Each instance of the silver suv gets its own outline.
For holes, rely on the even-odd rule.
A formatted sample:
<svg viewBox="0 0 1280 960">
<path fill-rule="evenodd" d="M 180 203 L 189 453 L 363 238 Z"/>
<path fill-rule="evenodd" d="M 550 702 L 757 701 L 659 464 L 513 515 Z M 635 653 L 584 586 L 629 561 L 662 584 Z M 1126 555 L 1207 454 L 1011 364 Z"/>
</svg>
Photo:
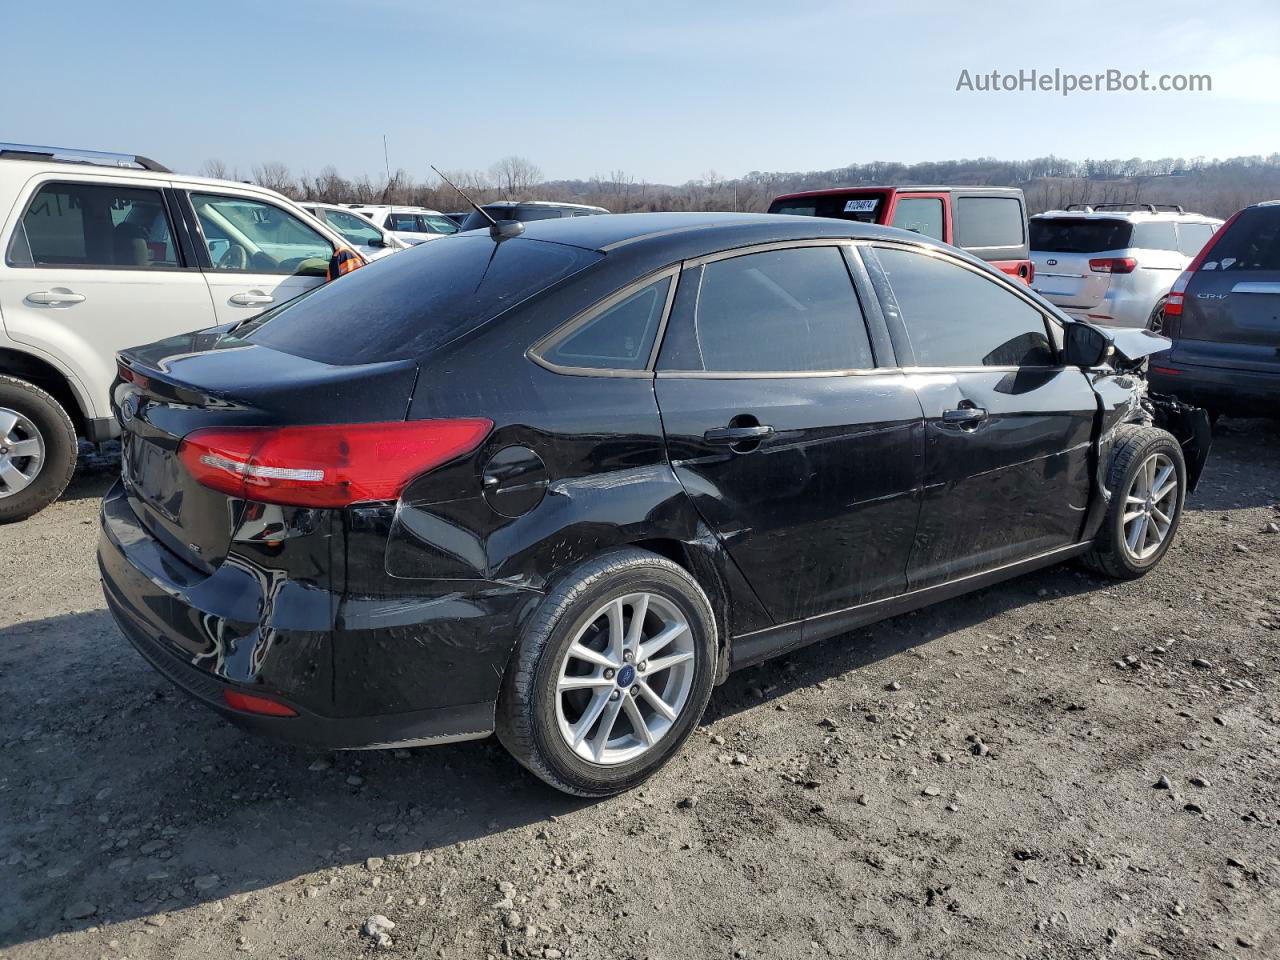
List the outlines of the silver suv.
<svg viewBox="0 0 1280 960">
<path fill-rule="evenodd" d="M 1030 218 L 1030 254 L 1034 267 L 1033 289 L 1071 315 L 1097 323 L 1130 327 L 1145 327 L 1157 303 L 1167 295 L 1175 280 L 1222 224 L 1219 219 L 1185 211 L 1179 206 L 1129 203 L 1121 204 L 1072 205 L 1063 210 L 1048 211 Z"/>
</svg>

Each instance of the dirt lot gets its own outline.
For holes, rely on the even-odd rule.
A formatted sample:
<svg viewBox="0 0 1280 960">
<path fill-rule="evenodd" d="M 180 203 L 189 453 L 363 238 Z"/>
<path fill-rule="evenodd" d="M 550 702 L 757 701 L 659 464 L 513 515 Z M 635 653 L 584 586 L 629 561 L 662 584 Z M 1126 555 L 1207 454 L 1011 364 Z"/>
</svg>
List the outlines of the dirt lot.
<svg viewBox="0 0 1280 960">
<path fill-rule="evenodd" d="M 1060 567 L 853 634 L 735 676 L 714 695 L 703 726 L 674 765 L 636 793 L 596 804 L 571 801 L 540 785 L 490 741 L 393 753 L 311 754 L 248 737 L 178 695 L 126 645 L 104 611 L 93 558 L 98 497 L 111 480 L 109 463 L 83 470 L 66 497 L 42 515 L 0 533 L 0 958 L 342 957 L 347 956 L 612 958 L 773 957 L 1280 957 L 1280 535 L 1265 530 L 1280 519 L 1280 426 L 1260 421 L 1223 421 L 1210 471 L 1185 516 L 1179 541 L 1156 574 L 1122 585 Z M 361 932 L 372 915 L 389 918 L 386 948 Z"/>
</svg>

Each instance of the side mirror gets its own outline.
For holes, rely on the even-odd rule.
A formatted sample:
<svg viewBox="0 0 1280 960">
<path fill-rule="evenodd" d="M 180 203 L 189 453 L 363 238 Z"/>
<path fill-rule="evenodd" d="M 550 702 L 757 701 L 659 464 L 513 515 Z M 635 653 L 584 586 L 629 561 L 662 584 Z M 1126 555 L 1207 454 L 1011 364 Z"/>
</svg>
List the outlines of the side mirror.
<svg viewBox="0 0 1280 960">
<path fill-rule="evenodd" d="M 1069 365 L 1087 368 L 1097 367 L 1107 361 L 1113 351 L 1111 339 L 1101 330 L 1086 323 L 1074 322 L 1065 326 L 1065 362 Z"/>
<path fill-rule="evenodd" d="M 379 236 L 378 237 L 372 238 L 367 241 L 367 246 L 375 248 L 384 248 L 390 246 L 390 245 L 383 237 Z"/>
</svg>

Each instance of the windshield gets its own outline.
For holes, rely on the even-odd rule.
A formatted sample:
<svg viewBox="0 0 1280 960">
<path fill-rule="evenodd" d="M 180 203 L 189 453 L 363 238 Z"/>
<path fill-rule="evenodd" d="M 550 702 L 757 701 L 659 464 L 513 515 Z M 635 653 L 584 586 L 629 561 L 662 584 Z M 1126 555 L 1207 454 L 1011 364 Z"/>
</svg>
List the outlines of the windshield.
<svg viewBox="0 0 1280 960">
<path fill-rule="evenodd" d="M 1123 249 L 1129 247 L 1132 230 L 1131 224 L 1126 220 L 1110 219 L 1032 218 L 1029 223 L 1031 250 L 1036 252 L 1057 253 L 1093 253 Z"/>
<path fill-rule="evenodd" d="M 228 337 L 330 364 L 360 364 L 419 357 L 603 258 L 603 254 L 582 248 L 528 239 L 507 240 L 497 244 L 485 235 L 447 237 L 377 261 L 236 328 Z"/>
</svg>

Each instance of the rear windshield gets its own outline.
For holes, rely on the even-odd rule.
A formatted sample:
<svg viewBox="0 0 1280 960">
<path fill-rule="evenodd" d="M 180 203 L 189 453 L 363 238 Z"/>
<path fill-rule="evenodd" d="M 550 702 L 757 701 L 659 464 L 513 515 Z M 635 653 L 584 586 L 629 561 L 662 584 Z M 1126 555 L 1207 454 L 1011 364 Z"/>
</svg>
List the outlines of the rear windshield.
<svg viewBox="0 0 1280 960">
<path fill-rule="evenodd" d="M 1129 246 L 1132 228 L 1127 220 L 1051 218 L 1030 220 L 1030 247 L 1033 251 L 1055 253 L 1092 253 L 1123 249 Z"/>
<path fill-rule="evenodd" d="M 770 206 L 768 212 L 776 214 L 814 216 L 841 219 L 867 223 L 880 223 L 887 196 L 884 192 L 870 191 L 859 191 L 846 193 L 775 200 Z"/>
<path fill-rule="evenodd" d="M 495 244 L 487 235 L 446 237 L 379 260 L 248 322 L 233 332 L 235 338 L 324 363 L 342 365 L 370 363 L 420 357 L 542 290 L 598 261 L 604 254 L 582 248 L 521 238 Z"/>
<path fill-rule="evenodd" d="M 1202 269 L 1223 269 L 1235 272 L 1248 270 L 1265 271 L 1280 271 L 1280 206 L 1247 208 L 1214 245 Z"/>
</svg>

